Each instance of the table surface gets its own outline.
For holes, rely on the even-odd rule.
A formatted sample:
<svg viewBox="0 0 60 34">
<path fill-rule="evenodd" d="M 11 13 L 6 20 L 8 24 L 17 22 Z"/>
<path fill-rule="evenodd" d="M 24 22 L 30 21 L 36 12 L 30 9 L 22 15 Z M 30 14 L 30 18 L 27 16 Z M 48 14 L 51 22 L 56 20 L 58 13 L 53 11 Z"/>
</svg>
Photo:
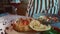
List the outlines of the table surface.
<svg viewBox="0 0 60 34">
<path fill-rule="evenodd" d="M 0 18 L 2 18 L 2 20 L 4 19 L 5 21 L 8 21 L 8 23 L 7 24 L 12 23 L 10 21 L 20 17 L 20 16 L 17 16 L 17 15 L 9 15 L 8 13 L 0 14 Z M 51 26 L 54 26 L 54 27 L 60 28 L 60 22 L 57 23 L 51 24 Z M 2 27 L 3 29 L 2 31 L 4 30 L 4 28 L 8 25 L 4 25 L 4 27 Z M 1 23 L 0 25 L 4 23 Z M 2 32 L 0 31 L 0 32 Z M 24 17 L 24 16 L 23 16 Z M 3 25 L 2 25 L 3 26 Z M 1 27 L 0 27 L 1 28 Z"/>
</svg>

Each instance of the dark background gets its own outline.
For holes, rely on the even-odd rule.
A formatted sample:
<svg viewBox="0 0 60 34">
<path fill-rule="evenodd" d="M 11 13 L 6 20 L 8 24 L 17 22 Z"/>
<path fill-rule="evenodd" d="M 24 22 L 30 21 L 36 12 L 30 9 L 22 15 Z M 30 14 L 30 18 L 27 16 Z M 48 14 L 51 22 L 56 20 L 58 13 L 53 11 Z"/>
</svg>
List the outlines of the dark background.
<svg viewBox="0 0 60 34">
<path fill-rule="evenodd" d="M 10 0 L 0 0 L 0 14 L 3 13 L 8 12 L 12 12 L 12 8 L 10 4 Z M 59 1 L 59 10 L 58 14 L 60 15 L 60 0 Z M 27 0 L 24 0 L 26 2 L 27 4 Z M 21 4 L 20 3 L 20 5 L 21 5 Z M 23 1 L 23 0 L 22 0 L 22 1 Z"/>
</svg>

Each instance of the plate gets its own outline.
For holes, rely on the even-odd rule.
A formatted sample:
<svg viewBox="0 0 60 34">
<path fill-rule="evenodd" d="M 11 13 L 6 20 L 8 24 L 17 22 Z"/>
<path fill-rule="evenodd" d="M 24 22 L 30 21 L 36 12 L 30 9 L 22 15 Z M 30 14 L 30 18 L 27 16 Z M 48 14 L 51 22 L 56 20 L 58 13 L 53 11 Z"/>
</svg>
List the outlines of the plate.
<svg viewBox="0 0 60 34">
<path fill-rule="evenodd" d="M 29 25 L 30 27 L 31 28 L 36 31 L 46 31 L 51 29 L 51 26 L 49 25 L 47 26 L 42 24 L 38 21 L 36 20 L 32 20 L 34 21 L 31 21 Z"/>
</svg>

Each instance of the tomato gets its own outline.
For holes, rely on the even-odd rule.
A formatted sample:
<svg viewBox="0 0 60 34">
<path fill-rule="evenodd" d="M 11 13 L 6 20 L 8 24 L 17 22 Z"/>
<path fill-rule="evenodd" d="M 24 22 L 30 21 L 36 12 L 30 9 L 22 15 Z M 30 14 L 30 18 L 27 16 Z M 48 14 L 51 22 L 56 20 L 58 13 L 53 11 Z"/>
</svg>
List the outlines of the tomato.
<svg viewBox="0 0 60 34">
<path fill-rule="evenodd" d="M 29 21 L 27 20 L 23 20 L 23 25 L 28 25 L 29 23 Z"/>
</svg>

